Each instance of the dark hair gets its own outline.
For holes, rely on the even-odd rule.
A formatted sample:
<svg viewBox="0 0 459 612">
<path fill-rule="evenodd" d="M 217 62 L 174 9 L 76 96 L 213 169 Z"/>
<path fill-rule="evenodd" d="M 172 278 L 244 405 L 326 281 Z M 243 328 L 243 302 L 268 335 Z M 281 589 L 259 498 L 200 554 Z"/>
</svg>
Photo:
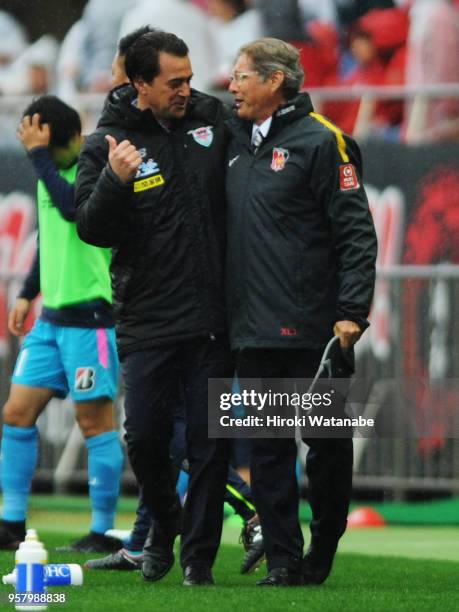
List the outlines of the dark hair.
<svg viewBox="0 0 459 612">
<path fill-rule="evenodd" d="M 77 111 L 55 96 L 51 95 L 44 95 L 36 99 L 23 111 L 23 117 L 27 115 L 33 116 L 37 112 L 40 116 L 40 122 L 49 124 L 51 133 L 50 142 L 50 147 L 63 146 L 67 146 L 72 138 L 81 134 L 81 121 Z"/>
<path fill-rule="evenodd" d="M 124 57 L 128 50 L 137 40 L 139 38 L 145 34 L 156 31 L 156 29 L 148 25 L 145 25 L 127 34 L 119 40 L 118 45 L 118 55 Z"/>
<path fill-rule="evenodd" d="M 142 79 L 148 84 L 160 73 L 159 58 L 160 51 L 178 57 L 184 57 L 188 55 L 189 50 L 185 42 L 172 33 L 167 33 L 160 30 L 155 30 L 141 36 L 128 48 L 125 59 L 125 70 L 128 77 L 133 85 L 136 79 Z"/>
</svg>

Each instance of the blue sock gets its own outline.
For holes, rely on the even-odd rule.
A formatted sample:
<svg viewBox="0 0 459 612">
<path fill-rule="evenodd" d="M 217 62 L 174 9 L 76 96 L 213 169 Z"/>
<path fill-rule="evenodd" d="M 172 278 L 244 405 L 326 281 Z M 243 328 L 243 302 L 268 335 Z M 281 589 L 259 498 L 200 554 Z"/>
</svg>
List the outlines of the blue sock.
<svg viewBox="0 0 459 612">
<path fill-rule="evenodd" d="M 3 519 L 7 521 L 22 521 L 26 519 L 28 501 L 33 475 L 36 467 L 38 454 L 38 430 L 36 426 L 24 428 L 11 426 L 4 424 L 1 451 L 2 457 L 0 471 L 1 484 L 3 492 Z"/>
<path fill-rule="evenodd" d="M 181 469 L 176 485 L 176 489 L 179 496 L 182 504 L 184 503 L 184 499 L 188 489 L 188 482 L 189 478 L 187 473 L 182 470 Z"/>
<path fill-rule="evenodd" d="M 103 534 L 107 530 L 113 528 L 119 491 L 121 472 L 123 464 L 123 455 L 117 431 L 110 431 L 97 435 L 86 440 L 86 444 L 88 451 L 88 473 L 89 491 L 92 508 L 92 516 L 91 531 Z"/>
</svg>

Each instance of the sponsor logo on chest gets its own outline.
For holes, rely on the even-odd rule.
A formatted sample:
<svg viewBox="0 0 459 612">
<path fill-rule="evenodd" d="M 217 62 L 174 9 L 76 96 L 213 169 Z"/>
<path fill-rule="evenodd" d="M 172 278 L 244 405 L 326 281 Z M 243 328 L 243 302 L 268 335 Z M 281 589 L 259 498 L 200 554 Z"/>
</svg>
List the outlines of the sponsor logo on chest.
<svg viewBox="0 0 459 612">
<path fill-rule="evenodd" d="M 232 158 L 228 161 L 228 166 L 231 167 L 233 166 L 236 161 L 237 161 L 240 156 L 241 155 L 238 155 Z"/>
<path fill-rule="evenodd" d="M 165 183 L 164 177 L 160 172 L 159 164 L 151 157 L 150 158 L 146 148 L 140 148 L 139 153 L 143 161 L 140 163 L 133 185 L 133 191 L 137 193 L 143 191 L 162 185 Z"/>
</svg>

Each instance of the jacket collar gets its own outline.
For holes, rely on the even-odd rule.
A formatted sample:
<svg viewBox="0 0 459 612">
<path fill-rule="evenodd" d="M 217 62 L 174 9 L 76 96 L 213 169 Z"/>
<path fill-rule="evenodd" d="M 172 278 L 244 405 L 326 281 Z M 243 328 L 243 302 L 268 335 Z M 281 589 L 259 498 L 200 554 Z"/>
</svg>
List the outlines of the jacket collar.
<svg viewBox="0 0 459 612">
<path fill-rule="evenodd" d="M 137 92 L 130 84 L 119 86 L 110 92 L 105 102 L 101 118 L 98 123 L 98 127 L 113 125 L 127 129 L 140 129 L 146 125 L 160 125 L 149 109 L 141 110 L 136 106 L 135 101 L 137 97 Z M 192 89 L 184 119 L 171 123 L 171 129 L 178 128 L 189 119 L 201 121 L 204 123 L 213 124 L 217 121 L 221 111 L 222 103 L 216 98 Z"/>
<path fill-rule="evenodd" d="M 301 93 L 280 106 L 272 115 L 273 119 L 268 137 L 279 132 L 287 125 L 295 121 L 299 118 L 307 115 L 314 110 L 310 97 L 307 93 Z M 240 135 L 244 134 L 247 138 L 251 138 L 252 128 L 253 122 L 251 121 L 238 118 L 235 113 L 228 123 L 230 131 Z"/>
</svg>

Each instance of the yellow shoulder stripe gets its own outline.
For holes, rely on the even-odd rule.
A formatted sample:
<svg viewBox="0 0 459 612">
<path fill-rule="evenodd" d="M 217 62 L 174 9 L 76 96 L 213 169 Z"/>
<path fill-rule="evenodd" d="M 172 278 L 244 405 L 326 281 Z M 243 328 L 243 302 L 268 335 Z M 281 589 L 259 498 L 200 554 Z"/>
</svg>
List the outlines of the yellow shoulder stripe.
<svg viewBox="0 0 459 612">
<path fill-rule="evenodd" d="M 314 112 L 309 113 L 309 115 L 321 123 L 334 133 L 337 141 L 337 146 L 343 162 L 348 163 L 350 159 L 346 151 L 346 145 L 344 137 L 342 131 L 336 126 L 328 120 L 323 116 Z"/>
</svg>

